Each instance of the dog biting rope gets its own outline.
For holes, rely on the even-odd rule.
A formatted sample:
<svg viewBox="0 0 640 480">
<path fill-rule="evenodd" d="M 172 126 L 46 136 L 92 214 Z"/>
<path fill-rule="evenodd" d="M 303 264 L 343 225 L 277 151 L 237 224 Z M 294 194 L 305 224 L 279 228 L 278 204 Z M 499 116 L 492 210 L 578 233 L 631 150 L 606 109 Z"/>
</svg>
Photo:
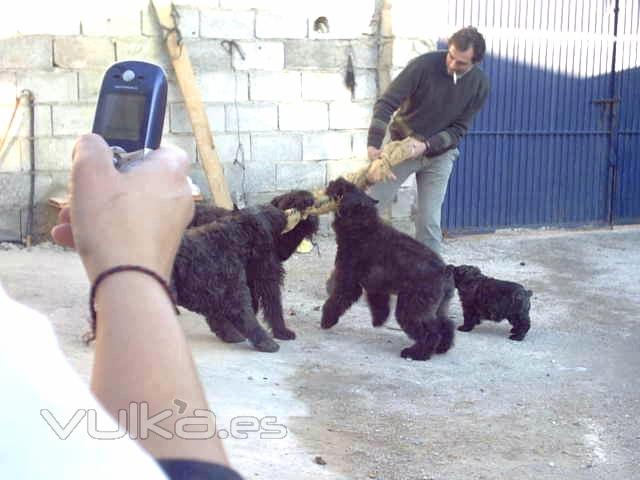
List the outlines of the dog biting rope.
<svg viewBox="0 0 640 480">
<path fill-rule="evenodd" d="M 359 188 L 364 190 L 373 184 L 368 180 L 367 175 L 370 169 L 375 162 L 381 162 L 382 174 L 383 180 L 389 179 L 392 167 L 397 165 L 415 156 L 416 140 L 410 137 L 408 137 L 400 141 L 393 141 L 388 143 L 384 146 L 378 159 L 366 166 L 352 173 L 345 175 L 345 179 L 351 182 Z M 305 219 L 310 215 L 320 215 L 332 212 L 336 210 L 337 206 L 336 202 L 329 198 L 323 189 L 312 192 L 315 199 L 314 205 L 302 212 L 298 210 L 292 209 L 284 210 L 287 217 L 287 225 L 282 233 L 285 233 L 293 229 L 300 221 Z"/>
</svg>

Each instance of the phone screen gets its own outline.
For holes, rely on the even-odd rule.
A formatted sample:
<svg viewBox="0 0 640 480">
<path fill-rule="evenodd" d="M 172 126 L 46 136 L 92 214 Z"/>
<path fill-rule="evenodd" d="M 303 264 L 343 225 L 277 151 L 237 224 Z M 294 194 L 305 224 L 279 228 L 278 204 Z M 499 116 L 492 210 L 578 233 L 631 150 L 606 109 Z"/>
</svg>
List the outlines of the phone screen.
<svg viewBox="0 0 640 480">
<path fill-rule="evenodd" d="M 133 93 L 121 93 L 107 93 L 104 99 L 104 113 L 103 118 L 104 124 L 99 129 L 104 138 L 139 141 L 141 126 L 144 119 L 145 101 L 145 96 Z"/>
</svg>

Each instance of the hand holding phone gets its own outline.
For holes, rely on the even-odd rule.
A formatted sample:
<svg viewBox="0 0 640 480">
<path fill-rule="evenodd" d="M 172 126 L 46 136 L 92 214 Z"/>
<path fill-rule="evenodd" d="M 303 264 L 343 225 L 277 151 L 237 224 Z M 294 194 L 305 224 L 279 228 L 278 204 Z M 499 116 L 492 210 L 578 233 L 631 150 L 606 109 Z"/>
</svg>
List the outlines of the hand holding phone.
<svg viewBox="0 0 640 480">
<path fill-rule="evenodd" d="M 149 151 L 157 149 L 160 145 L 166 108 L 167 88 L 167 79 L 164 70 L 158 65 L 140 61 L 121 61 L 110 66 L 105 73 L 99 95 L 92 132 L 103 137 L 114 153 L 114 164 L 120 171 L 125 170 L 144 158 Z"/>
</svg>

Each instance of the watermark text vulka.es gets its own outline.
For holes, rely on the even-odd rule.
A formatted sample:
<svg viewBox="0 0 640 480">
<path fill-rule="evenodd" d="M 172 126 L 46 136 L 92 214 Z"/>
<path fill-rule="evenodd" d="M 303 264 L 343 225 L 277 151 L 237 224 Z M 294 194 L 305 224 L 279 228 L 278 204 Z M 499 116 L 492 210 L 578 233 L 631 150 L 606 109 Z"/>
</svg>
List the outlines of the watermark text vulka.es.
<svg viewBox="0 0 640 480">
<path fill-rule="evenodd" d="M 119 409 L 117 430 L 101 427 L 97 411 L 93 409 L 78 409 L 68 418 L 58 418 L 48 409 L 41 409 L 40 414 L 56 436 L 62 440 L 68 439 L 78 428 L 85 429 L 89 437 L 101 440 L 115 440 L 128 435 L 132 440 L 147 439 L 153 434 L 168 440 L 176 436 L 183 439 L 201 440 L 217 437 L 221 439 L 230 438 L 239 439 L 258 438 L 262 440 L 283 439 L 287 434 L 286 426 L 279 424 L 275 416 L 266 416 L 262 418 L 251 416 L 238 416 L 231 419 L 227 428 L 218 428 L 215 414 L 209 409 L 195 409 L 190 417 L 181 415 L 186 411 L 187 404 L 179 399 L 173 402 L 178 408 L 179 418 L 174 409 L 166 409 L 150 415 L 148 402 L 131 402 L 128 409 Z M 169 420 L 176 415 L 175 421 Z"/>
</svg>

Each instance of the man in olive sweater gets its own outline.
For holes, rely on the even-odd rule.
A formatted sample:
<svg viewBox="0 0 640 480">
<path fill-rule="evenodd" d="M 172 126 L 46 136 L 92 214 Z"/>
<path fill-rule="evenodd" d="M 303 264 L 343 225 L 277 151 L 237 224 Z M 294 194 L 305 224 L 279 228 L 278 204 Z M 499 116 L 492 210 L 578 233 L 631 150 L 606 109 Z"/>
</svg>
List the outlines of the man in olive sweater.
<svg viewBox="0 0 640 480">
<path fill-rule="evenodd" d="M 385 179 L 384 167 L 379 159 L 382 142 L 392 115 L 396 112 L 389 126 L 389 132 L 391 140 L 399 140 L 409 136 L 415 139 L 415 156 L 393 168 L 386 182 L 377 183 L 370 189 L 369 194 L 380 202 L 380 208 L 389 205 L 400 186 L 412 173 L 416 174 L 418 198 L 416 220 L 416 238 L 441 255 L 442 230 L 440 225 L 442 206 L 454 161 L 459 155 L 458 145 L 470 127 L 473 117 L 485 103 L 489 90 L 489 84 L 486 74 L 476 65 L 482 60 L 485 50 L 484 37 L 472 26 L 457 31 L 448 41 L 448 50 L 431 52 L 413 59 L 396 78 L 375 104 L 372 121 L 368 133 L 368 157 L 373 163 L 369 173 L 369 180 L 375 183 Z"/>
</svg>

